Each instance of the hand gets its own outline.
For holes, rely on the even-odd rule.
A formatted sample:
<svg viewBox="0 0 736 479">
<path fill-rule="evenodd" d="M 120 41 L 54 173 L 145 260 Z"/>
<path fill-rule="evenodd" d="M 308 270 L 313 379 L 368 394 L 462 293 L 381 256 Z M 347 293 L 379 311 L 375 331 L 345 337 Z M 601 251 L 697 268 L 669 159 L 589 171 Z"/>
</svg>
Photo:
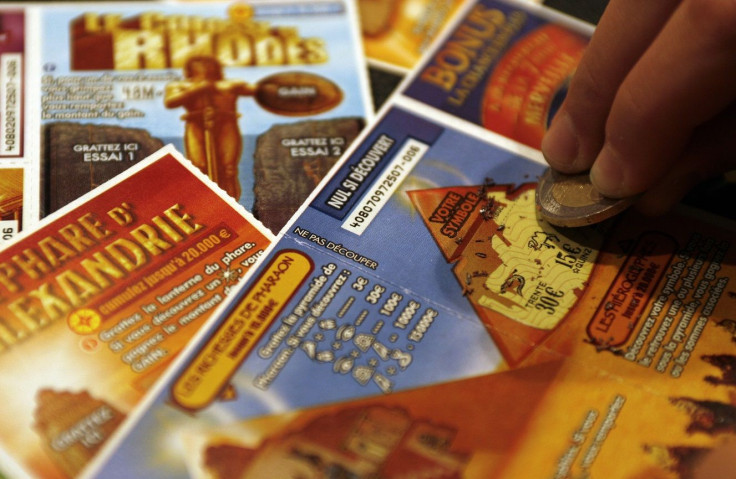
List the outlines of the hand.
<svg viewBox="0 0 736 479">
<path fill-rule="evenodd" d="M 659 214 L 668 210 L 699 182 L 736 167 L 736 0 L 610 0 L 598 26 L 571 82 L 568 94 L 543 140 L 541 149 L 551 167 L 566 173 L 576 173 L 590 169 L 592 183 L 602 194 L 612 197 L 624 197 L 643 193 L 638 206 L 646 214 Z"/>
</svg>

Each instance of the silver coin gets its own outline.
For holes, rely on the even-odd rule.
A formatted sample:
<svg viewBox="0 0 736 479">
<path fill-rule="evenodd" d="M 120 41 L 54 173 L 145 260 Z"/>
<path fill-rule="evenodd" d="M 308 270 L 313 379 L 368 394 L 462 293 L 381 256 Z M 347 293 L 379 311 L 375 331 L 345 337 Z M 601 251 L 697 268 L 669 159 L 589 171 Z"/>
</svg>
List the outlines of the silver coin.
<svg viewBox="0 0 736 479">
<path fill-rule="evenodd" d="M 588 172 L 570 175 L 564 174 L 548 168 L 539 180 L 536 192 L 536 207 L 543 219 L 554 225 L 566 227 L 575 227 L 589 225 L 603 221 L 623 211 L 634 202 L 635 198 L 628 198 L 618 199 L 602 196 L 591 184 Z"/>
</svg>

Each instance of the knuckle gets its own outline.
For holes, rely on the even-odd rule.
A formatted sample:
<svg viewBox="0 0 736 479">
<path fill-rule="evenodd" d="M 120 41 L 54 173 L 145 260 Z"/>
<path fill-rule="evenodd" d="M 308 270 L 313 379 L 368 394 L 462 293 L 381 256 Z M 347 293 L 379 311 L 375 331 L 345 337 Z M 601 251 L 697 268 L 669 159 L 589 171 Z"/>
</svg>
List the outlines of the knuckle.
<svg viewBox="0 0 736 479">
<path fill-rule="evenodd" d="M 625 124 L 629 127 L 636 125 L 640 127 L 651 127 L 657 124 L 660 119 L 660 108 L 656 101 L 657 95 L 653 92 L 647 90 L 641 83 L 625 82 L 620 89 L 615 100 L 615 105 L 621 113 L 621 117 L 626 118 Z"/>
<path fill-rule="evenodd" d="M 624 157 L 641 158 L 656 156 L 662 148 L 669 149 L 673 148 L 675 144 L 670 137 L 668 129 L 672 124 L 662 116 L 662 110 L 655 95 L 640 87 L 627 82 L 619 89 L 606 122 L 606 141 Z"/>
<path fill-rule="evenodd" d="M 613 97 L 613 86 L 607 85 L 605 76 L 601 75 L 591 59 L 585 62 L 581 62 L 578 67 L 571 82 L 568 97 L 567 105 L 573 116 L 582 116 L 586 117 L 592 114 L 602 114 L 609 107 Z"/>
<path fill-rule="evenodd" d="M 576 89 L 578 94 L 587 102 L 609 102 L 611 95 L 610 91 L 612 87 L 608 84 L 607 77 L 601 73 L 601 68 L 596 64 L 597 58 L 588 56 L 585 61 L 583 61 L 578 65 L 573 82 L 570 89 Z"/>
</svg>

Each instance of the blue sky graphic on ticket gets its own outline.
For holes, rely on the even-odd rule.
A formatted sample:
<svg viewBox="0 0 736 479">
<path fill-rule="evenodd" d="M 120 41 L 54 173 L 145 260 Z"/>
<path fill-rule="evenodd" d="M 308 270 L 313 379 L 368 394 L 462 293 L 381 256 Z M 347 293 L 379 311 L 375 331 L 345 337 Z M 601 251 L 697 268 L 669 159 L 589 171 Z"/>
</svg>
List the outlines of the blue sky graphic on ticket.
<svg viewBox="0 0 736 479">
<path fill-rule="evenodd" d="M 205 424 L 235 427 L 242 418 L 346 399 L 381 394 L 499 370 L 518 358 L 522 330 L 547 331 L 521 321 L 510 337 L 479 320 L 478 303 L 467 289 L 465 272 L 477 260 L 462 257 L 461 249 L 482 253 L 475 233 L 502 217 L 503 205 L 527 193 L 544 166 L 453 129 L 441 127 L 416 115 L 394 107 L 375 125 L 362 142 L 308 207 L 291 223 L 285 233 L 207 335 L 172 374 L 147 413 L 137 423 L 101 471 L 104 477 L 115 477 L 116 471 L 153 478 L 183 475 L 187 462 L 169 448 L 173 441 L 186 441 L 187 431 Z M 341 185 L 374 144 L 383 141 L 387 147 L 371 164 L 375 175 L 368 174 L 338 215 L 324 213 L 336 185 Z M 551 238 L 536 235 L 545 251 L 571 244 L 566 236 Z M 349 227 L 358 211 L 370 211 L 365 219 L 369 225 L 356 232 Z M 385 191 L 380 187 L 404 157 L 404 170 Z M 447 201 L 462 195 L 449 215 Z M 525 214 L 522 200 L 512 214 Z M 467 235 L 474 245 L 464 245 L 462 238 Z M 365 198 L 376 197 L 370 210 Z M 435 233 L 433 219 L 445 236 Z M 520 234 L 534 235 L 535 231 L 523 230 Z M 488 271 L 483 279 L 493 282 Z"/>
</svg>

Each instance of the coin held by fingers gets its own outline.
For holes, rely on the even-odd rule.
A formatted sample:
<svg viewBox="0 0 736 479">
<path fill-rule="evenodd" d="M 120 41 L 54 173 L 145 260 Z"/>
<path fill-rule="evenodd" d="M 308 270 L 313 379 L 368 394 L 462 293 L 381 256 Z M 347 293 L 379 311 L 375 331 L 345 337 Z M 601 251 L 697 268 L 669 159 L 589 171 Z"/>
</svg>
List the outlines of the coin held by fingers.
<svg viewBox="0 0 736 479">
<path fill-rule="evenodd" d="M 536 206 L 542 218 L 551 224 L 563 227 L 578 227 L 598 223 L 612 217 L 628 208 L 635 201 L 637 197 L 621 198 L 610 198 L 602 195 L 592 186 L 588 172 L 573 174 L 563 174 L 549 167 L 540 178 L 536 192 Z"/>
</svg>

